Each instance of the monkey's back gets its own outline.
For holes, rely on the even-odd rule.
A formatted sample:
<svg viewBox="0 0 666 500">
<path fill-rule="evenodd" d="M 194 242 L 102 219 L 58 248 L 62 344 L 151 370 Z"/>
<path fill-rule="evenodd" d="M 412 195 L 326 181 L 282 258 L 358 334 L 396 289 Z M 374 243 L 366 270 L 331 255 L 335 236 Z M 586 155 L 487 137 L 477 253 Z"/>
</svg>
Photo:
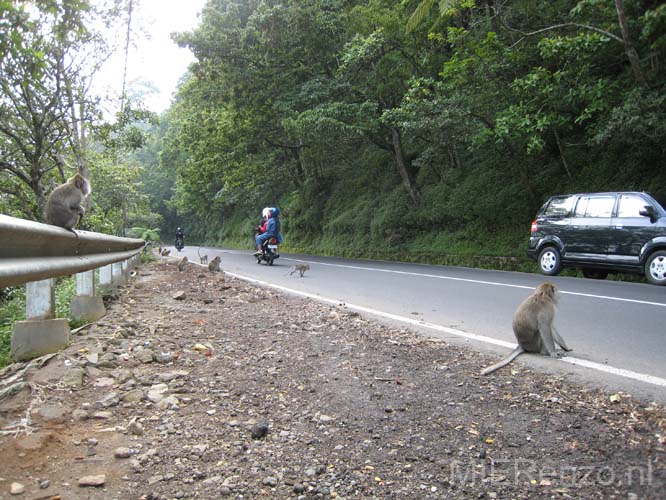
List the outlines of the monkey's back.
<svg viewBox="0 0 666 500">
<path fill-rule="evenodd" d="M 537 295 L 532 295 L 526 299 L 518 308 L 513 317 L 512 326 L 514 334 L 519 345 L 527 352 L 534 352 L 541 353 L 544 347 L 539 330 L 539 326 L 541 322 L 540 316 L 547 312 L 543 310 L 548 308 L 548 304 L 542 304 Z"/>
<path fill-rule="evenodd" d="M 72 228 L 75 226 L 78 219 L 78 212 L 69 206 L 67 197 L 64 192 L 64 185 L 55 188 L 50 195 L 45 206 L 45 216 L 47 224 L 55 225 L 61 227 Z"/>
</svg>

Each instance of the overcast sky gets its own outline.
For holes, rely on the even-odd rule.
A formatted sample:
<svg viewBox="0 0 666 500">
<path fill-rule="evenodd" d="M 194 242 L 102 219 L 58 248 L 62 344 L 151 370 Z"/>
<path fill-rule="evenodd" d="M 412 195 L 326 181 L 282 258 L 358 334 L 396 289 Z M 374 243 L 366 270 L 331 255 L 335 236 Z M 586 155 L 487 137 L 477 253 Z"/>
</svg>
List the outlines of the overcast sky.
<svg viewBox="0 0 666 500">
<path fill-rule="evenodd" d="M 145 104 L 151 111 L 160 113 L 166 110 L 169 106 L 178 81 L 194 58 L 189 50 L 180 48 L 169 39 L 172 32 L 190 31 L 199 24 L 198 16 L 207 0 L 134 0 L 132 20 L 132 41 L 129 52 L 127 74 L 127 86 L 129 95 L 143 89 L 154 88 L 155 92 L 146 97 Z M 96 86 L 100 93 L 119 96 L 122 90 L 124 46 L 114 57 L 106 63 L 101 72 L 96 78 Z M 114 34 L 124 44 L 125 32 Z"/>
</svg>

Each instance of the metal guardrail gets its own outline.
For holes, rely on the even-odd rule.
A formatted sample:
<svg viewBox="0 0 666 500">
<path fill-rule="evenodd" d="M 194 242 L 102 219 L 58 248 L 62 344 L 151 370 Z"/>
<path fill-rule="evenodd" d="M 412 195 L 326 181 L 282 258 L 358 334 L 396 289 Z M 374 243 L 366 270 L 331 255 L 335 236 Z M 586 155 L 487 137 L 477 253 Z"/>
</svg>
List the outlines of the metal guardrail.
<svg viewBox="0 0 666 500">
<path fill-rule="evenodd" d="M 51 278 L 73 274 L 94 269 L 113 263 L 125 260 L 139 253 L 145 245 L 144 241 L 139 239 L 118 237 L 87 231 L 76 231 L 78 238 L 71 232 L 55 226 L 25 220 L 0 214 L 0 288 Z"/>
</svg>

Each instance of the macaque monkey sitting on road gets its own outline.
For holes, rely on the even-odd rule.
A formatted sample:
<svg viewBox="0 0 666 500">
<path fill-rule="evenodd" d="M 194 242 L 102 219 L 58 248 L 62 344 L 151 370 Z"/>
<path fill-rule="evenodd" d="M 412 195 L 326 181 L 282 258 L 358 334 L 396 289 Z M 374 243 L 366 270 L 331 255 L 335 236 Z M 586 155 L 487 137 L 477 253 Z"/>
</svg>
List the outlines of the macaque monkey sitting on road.
<svg viewBox="0 0 666 500">
<path fill-rule="evenodd" d="M 556 358 L 561 356 L 556 349 L 557 344 L 565 351 L 571 351 L 554 327 L 554 320 L 555 308 L 559 299 L 559 294 L 556 287 L 551 283 L 546 282 L 539 285 L 533 294 L 523 301 L 515 312 L 513 319 L 513 330 L 519 345 L 512 352 L 508 357 L 482 371 L 482 375 L 487 375 L 510 363 L 521 354 L 526 352 L 543 354 Z"/>
<path fill-rule="evenodd" d="M 74 233 L 78 239 L 78 234 L 73 230 L 83 216 L 85 211 L 83 204 L 86 198 L 91 192 L 90 184 L 80 171 L 77 173 L 52 191 L 47 201 L 45 209 L 46 220 L 48 224 L 62 227 Z"/>
<path fill-rule="evenodd" d="M 220 256 L 216 256 L 209 262 L 208 267 L 210 272 L 219 272 L 221 271 L 220 264 L 221 261 Z"/>
<path fill-rule="evenodd" d="M 293 275 L 294 273 L 298 271 L 300 273 L 300 277 L 303 277 L 304 273 L 310 269 L 310 266 L 307 264 L 298 264 L 291 267 L 290 272 L 288 272 L 289 275 Z"/>
<path fill-rule="evenodd" d="M 188 262 L 188 258 L 187 256 L 183 256 L 181 260 L 180 260 L 178 264 L 178 268 L 179 272 L 182 272 L 185 268 Z"/>
</svg>

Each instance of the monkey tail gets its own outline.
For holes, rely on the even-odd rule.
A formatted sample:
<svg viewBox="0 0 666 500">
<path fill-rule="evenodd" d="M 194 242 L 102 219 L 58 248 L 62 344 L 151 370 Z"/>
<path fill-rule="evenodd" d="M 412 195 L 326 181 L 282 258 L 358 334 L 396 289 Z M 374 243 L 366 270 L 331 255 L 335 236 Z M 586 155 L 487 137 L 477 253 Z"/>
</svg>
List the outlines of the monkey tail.
<svg viewBox="0 0 666 500">
<path fill-rule="evenodd" d="M 495 364 L 490 366 L 482 371 L 480 375 L 487 375 L 507 365 L 520 355 L 525 352 L 523 348 L 519 345 L 512 351 L 510 355 L 503 360 Z"/>
</svg>

